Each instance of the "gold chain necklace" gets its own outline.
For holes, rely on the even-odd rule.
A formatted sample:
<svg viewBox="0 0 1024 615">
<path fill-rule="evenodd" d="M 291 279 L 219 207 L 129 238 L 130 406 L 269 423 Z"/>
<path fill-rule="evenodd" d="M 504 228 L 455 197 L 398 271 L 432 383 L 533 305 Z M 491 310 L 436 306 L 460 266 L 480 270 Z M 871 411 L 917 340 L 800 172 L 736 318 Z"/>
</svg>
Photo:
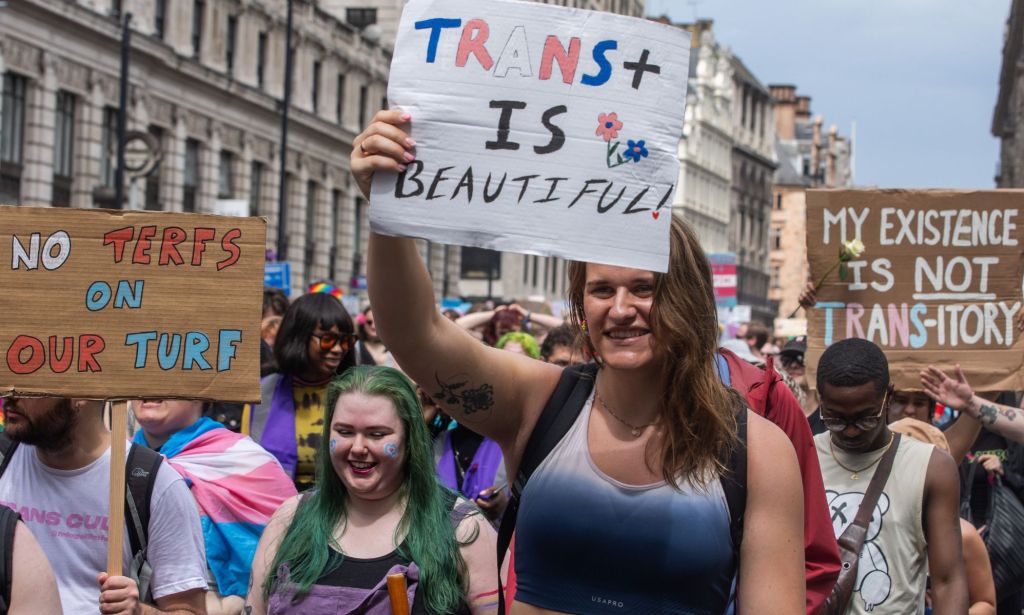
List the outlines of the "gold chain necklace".
<svg viewBox="0 0 1024 615">
<path fill-rule="evenodd" d="M 845 465 L 836 457 L 833 446 L 831 433 L 829 437 L 829 443 L 830 453 L 834 461 L 842 468 L 847 471 L 851 472 L 851 480 L 859 480 L 859 474 L 864 471 L 879 463 L 891 446 L 892 446 L 896 432 L 892 432 L 888 443 L 878 458 L 862 468 L 858 469 L 851 468 Z"/>
<path fill-rule="evenodd" d="M 637 426 L 630 423 L 619 416 L 605 401 L 597 392 L 595 386 L 595 396 L 598 402 L 607 410 L 610 415 L 621 423 L 630 428 L 633 437 L 639 437 L 645 428 L 655 424 L 656 420 L 642 425 Z"/>
</svg>

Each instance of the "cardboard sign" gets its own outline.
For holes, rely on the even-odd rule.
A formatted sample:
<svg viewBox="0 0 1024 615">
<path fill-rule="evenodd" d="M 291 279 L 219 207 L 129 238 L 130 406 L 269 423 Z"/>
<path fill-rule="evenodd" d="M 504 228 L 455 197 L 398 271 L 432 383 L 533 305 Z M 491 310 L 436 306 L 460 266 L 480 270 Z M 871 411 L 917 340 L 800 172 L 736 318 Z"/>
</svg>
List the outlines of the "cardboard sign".
<svg viewBox="0 0 1024 615">
<path fill-rule="evenodd" d="M 688 70 L 689 35 L 679 28 L 606 13 L 503 0 L 412 0 L 406 5 L 399 28 L 389 80 L 389 104 L 410 114 L 416 157 L 402 174 L 377 173 L 372 190 L 371 225 L 377 233 L 417 237 L 434 241 L 664 271 L 667 267 L 672 196 L 680 172 L 677 155 L 682 129 Z"/>
<path fill-rule="evenodd" d="M 847 263 L 843 280 L 836 269 L 818 289 L 818 305 L 809 313 L 808 370 L 813 370 L 826 346 L 839 340 L 852 337 L 868 339 L 883 348 L 889 361 L 892 379 L 898 389 L 920 389 L 919 372 L 931 363 L 948 368 L 959 362 L 975 391 L 1018 390 L 1024 387 L 1024 342 L 1016 326 L 1022 307 L 1021 282 L 1024 271 L 1024 191 L 1010 190 L 963 192 L 939 191 L 814 191 L 807 194 L 807 244 L 812 280 L 816 282 L 836 264 L 843 241 L 860 239 L 866 248 L 863 255 Z"/>
<path fill-rule="evenodd" d="M 0 389 L 4 394 L 68 396 L 86 398 L 195 398 L 225 401 L 259 400 L 259 355 L 262 282 L 266 228 L 263 219 L 126 211 L 0 207 L 3 233 L 0 237 L 0 306 Z"/>
</svg>

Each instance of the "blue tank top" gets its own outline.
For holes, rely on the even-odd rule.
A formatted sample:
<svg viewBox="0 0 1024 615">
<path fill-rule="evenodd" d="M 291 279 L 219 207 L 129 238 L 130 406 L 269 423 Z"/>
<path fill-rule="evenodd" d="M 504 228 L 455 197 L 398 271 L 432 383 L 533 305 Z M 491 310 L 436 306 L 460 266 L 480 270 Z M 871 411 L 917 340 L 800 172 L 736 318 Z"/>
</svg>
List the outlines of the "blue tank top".
<svg viewBox="0 0 1024 615">
<path fill-rule="evenodd" d="M 713 480 L 701 491 L 683 483 L 679 492 L 663 482 L 642 486 L 626 485 L 606 475 L 595 465 L 587 446 L 587 432 L 593 401 L 593 393 L 570 430 L 532 475 L 524 490 L 518 517 L 515 546 L 516 600 L 542 608 L 568 613 L 609 614 L 638 613 L 652 614 L 719 615 L 730 609 L 735 569 L 727 505 L 719 480 Z"/>
</svg>

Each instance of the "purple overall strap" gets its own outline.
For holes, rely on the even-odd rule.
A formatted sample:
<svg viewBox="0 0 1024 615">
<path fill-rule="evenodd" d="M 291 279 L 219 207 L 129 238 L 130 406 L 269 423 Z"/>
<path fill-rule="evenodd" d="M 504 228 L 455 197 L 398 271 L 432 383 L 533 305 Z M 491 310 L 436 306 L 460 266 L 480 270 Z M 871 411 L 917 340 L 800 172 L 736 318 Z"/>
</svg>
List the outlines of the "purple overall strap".
<svg viewBox="0 0 1024 615">
<path fill-rule="evenodd" d="M 276 457 L 286 472 L 294 479 L 297 465 L 297 446 L 295 426 L 295 408 L 291 376 L 284 374 L 276 386 L 271 400 L 265 427 L 263 431 L 260 443 L 265 449 Z"/>
</svg>

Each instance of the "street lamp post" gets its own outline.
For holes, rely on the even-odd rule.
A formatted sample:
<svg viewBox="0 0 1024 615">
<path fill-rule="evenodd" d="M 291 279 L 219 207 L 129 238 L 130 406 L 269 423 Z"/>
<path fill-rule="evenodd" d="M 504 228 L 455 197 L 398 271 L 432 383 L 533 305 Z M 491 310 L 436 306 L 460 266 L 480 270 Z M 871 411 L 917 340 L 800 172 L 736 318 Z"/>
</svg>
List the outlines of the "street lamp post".
<svg viewBox="0 0 1024 615">
<path fill-rule="evenodd" d="M 284 92 L 281 113 L 281 133 L 280 156 L 278 220 L 277 257 L 279 261 L 287 261 L 288 257 L 287 248 L 287 150 L 289 119 L 289 112 L 291 96 L 293 64 L 292 35 L 293 31 L 293 0 L 287 0 L 286 48 L 285 53 L 285 75 Z"/>
</svg>

